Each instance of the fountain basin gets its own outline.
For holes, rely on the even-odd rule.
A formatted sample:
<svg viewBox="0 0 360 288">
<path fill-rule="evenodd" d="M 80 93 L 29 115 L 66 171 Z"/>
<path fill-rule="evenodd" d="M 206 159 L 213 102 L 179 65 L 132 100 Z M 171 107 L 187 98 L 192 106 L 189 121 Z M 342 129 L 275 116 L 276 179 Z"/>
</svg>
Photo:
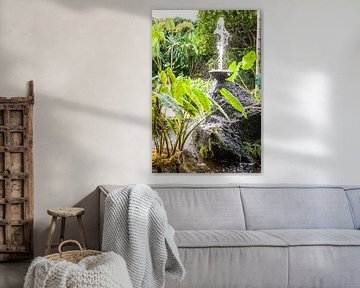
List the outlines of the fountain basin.
<svg viewBox="0 0 360 288">
<path fill-rule="evenodd" d="M 228 70 L 212 70 L 208 72 L 210 73 L 210 75 L 220 82 L 226 81 L 224 80 L 232 75 L 232 71 Z"/>
</svg>

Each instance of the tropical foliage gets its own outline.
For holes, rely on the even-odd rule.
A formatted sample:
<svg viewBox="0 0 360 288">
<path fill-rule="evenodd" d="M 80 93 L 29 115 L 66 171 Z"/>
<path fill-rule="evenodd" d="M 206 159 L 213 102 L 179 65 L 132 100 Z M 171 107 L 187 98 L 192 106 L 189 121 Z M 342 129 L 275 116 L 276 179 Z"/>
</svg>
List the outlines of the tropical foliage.
<svg viewBox="0 0 360 288">
<path fill-rule="evenodd" d="M 208 87 L 208 83 L 201 80 L 192 80 L 191 78 L 182 76 L 176 76 L 170 68 L 167 68 L 166 71 L 160 71 L 156 86 L 153 91 L 152 102 L 152 110 L 153 136 L 155 148 L 158 155 L 166 154 L 166 157 L 172 157 L 178 150 L 182 150 L 191 132 L 210 114 L 212 109 L 215 104 L 209 95 L 205 92 Z"/>
<path fill-rule="evenodd" d="M 160 71 L 157 80 L 152 97 L 152 112 L 153 136 L 156 154 L 170 158 L 178 151 L 182 151 L 190 135 L 198 125 L 214 112 L 218 110 L 226 117 L 229 117 L 218 103 L 210 97 L 208 93 L 210 82 L 199 79 L 194 80 L 189 77 L 180 76 L 176 76 L 169 67 L 164 71 Z M 246 113 L 244 108 L 237 98 L 230 93 L 227 89 L 224 88 L 220 91 L 223 96 L 232 106 L 246 117 Z"/>
<path fill-rule="evenodd" d="M 174 71 L 177 75 L 182 75 L 193 76 L 197 67 L 195 66 L 202 60 L 193 42 L 194 32 L 194 24 L 190 21 L 187 20 L 180 22 L 179 18 L 174 19 L 168 18 L 159 20 L 153 20 L 152 29 L 152 45 L 153 77 L 157 75 L 161 71 L 169 68 Z"/>
<path fill-rule="evenodd" d="M 238 83 L 257 100 L 261 101 L 260 93 L 261 77 L 256 75 L 255 64 L 259 59 L 256 53 L 256 44 L 254 40 L 256 33 L 256 12 L 248 10 L 206 10 L 198 12 L 198 16 L 196 21 L 180 18 L 152 19 L 152 126 L 153 148 L 153 166 L 158 167 L 165 163 L 173 163 L 178 161 L 179 155 L 186 147 L 194 130 L 206 119 L 216 111 L 228 119 L 228 116 L 223 109 L 210 95 L 214 79 L 210 79 L 209 70 L 214 69 L 217 59 L 215 38 L 213 32 L 219 17 L 224 17 L 227 29 L 231 35 L 225 61 L 228 68 L 232 73 L 226 80 L 230 82 Z M 229 104 L 246 118 L 248 113 L 240 101 L 225 88 L 221 88 L 220 94 Z M 247 152 L 256 158 L 261 154 L 257 143 L 247 144 Z M 200 154 L 207 152 L 203 148 Z"/>
<path fill-rule="evenodd" d="M 261 89 L 260 75 L 255 75 L 255 67 L 254 69 L 255 64 L 258 59 L 258 57 L 254 51 L 250 51 L 243 56 L 240 62 L 232 61 L 228 68 L 232 72 L 231 76 L 226 79 L 227 81 L 232 82 L 239 81 L 246 91 L 254 96 L 256 100 L 261 101 L 260 89 Z M 244 82 L 246 82 L 243 78 L 241 71 L 250 71 L 254 74 L 255 80 L 253 84 L 249 86 Z"/>
<path fill-rule="evenodd" d="M 261 160 L 261 142 L 259 141 L 257 141 L 253 143 L 245 142 L 244 149 L 247 154 L 253 159 L 257 162 L 260 162 Z"/>
</svg>

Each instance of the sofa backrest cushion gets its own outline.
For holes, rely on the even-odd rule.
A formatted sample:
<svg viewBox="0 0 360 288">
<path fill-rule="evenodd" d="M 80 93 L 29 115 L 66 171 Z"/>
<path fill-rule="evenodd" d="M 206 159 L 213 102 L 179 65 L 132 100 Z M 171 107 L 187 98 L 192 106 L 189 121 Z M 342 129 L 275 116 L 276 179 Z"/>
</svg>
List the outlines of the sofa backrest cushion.
<svg viewBox="0 0 360 288">
<path fill-rule="evenodd" d="M 358 186 L 357 188 L 353 188 L 345 189 L 346 192 L 351 205 L 352 210 L 354 218 L 356 229 L 360 229 L 360 189 Z"/>
<path fill-rule="evenodd" d="M 349 202 L 345 192 L 342 188 L 331 187 L 240 187 L 243 204 L 247 230 L 276 229 L 354 229 L 354 223 Z"/>
<path fill-rule="evenodd" d="M 210 187 L 200 186 L 172 186 L 168 187 L 151 185 L 156 190 L 163 201 L 168 218 L 169 223 L 177 230 L 245 230 L 245 223 L 241 200 L 239 187 L 218 187 L 214 186 Z"/>
</svg>

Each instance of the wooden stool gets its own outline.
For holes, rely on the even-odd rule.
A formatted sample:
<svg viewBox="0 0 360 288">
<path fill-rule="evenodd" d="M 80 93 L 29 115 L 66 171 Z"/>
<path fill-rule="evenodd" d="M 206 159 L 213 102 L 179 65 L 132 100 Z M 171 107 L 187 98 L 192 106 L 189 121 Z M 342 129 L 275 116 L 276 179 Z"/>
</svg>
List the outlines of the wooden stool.
<svg viewBox="0 0 360 288">
<path fill-rule="evenodd" d="M 72 207 L 74 208 L 51 208 L 47 210 L 47 213 L 52 216 L 51 224 L 46 247 L 45 254 L 46 255 L 50 254 L 52 247 L 56 247 L 62 242 L 64 241 L 65 226 L 66 222 L 66 218 L 73 217 L 77 217 L 78 222 L 80 230 L 81 244 L 85 250 L 87 246 L 86 242 L 84 226 L 81 217 L 85 212 L 84 208 Z M 56 227 L 58 217 L 62 218 L 61 219 L 60 243 L 53 243 L 52 242 L 53 238 Z"/>
</svg>

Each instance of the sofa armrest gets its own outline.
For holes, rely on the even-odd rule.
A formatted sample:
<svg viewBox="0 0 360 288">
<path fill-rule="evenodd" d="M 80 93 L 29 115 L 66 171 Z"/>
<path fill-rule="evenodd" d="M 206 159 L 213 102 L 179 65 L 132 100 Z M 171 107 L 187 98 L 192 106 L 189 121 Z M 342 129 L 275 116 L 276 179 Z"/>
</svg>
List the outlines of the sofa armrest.
<svg viewBox="0 0 360 288">
<path fill-rule="evenodd" d="M 99 186 L 99 225 L 99 250 L 101 250 L 102 244 L 103 223 L 104 221 L 104 210 L 105 200 L 108 195 L 108 192 L 104 190 L 105 189 L 101 186 Z"/>
</svg>

